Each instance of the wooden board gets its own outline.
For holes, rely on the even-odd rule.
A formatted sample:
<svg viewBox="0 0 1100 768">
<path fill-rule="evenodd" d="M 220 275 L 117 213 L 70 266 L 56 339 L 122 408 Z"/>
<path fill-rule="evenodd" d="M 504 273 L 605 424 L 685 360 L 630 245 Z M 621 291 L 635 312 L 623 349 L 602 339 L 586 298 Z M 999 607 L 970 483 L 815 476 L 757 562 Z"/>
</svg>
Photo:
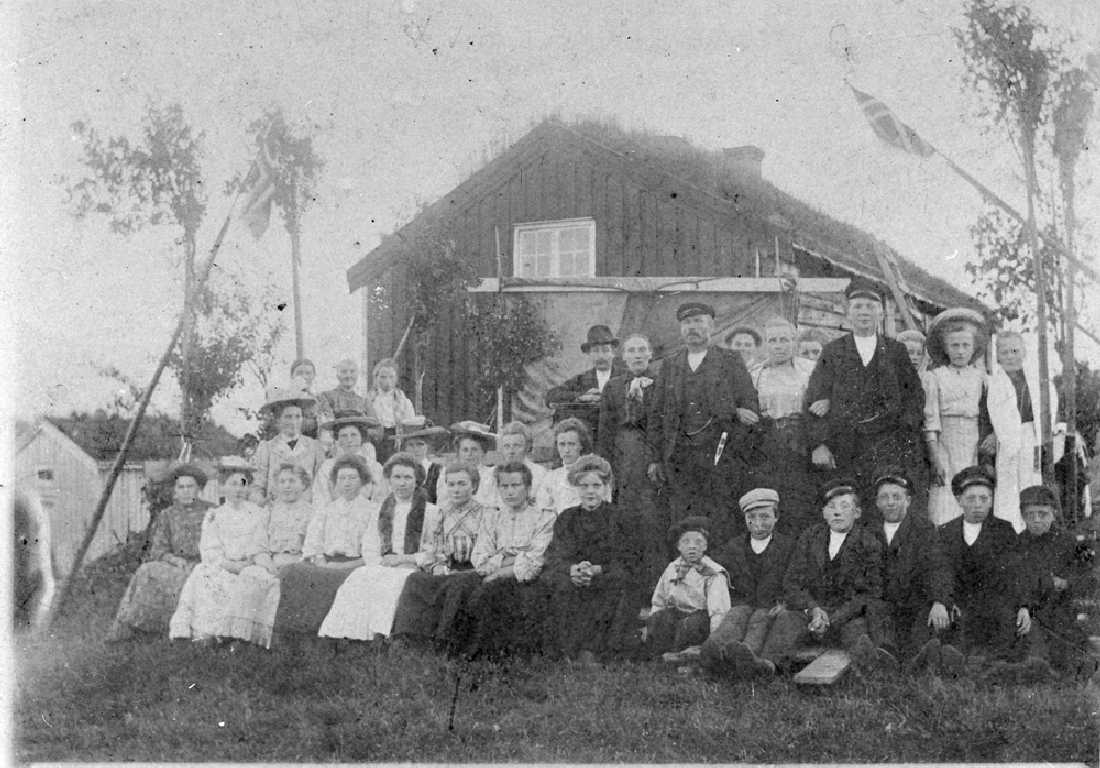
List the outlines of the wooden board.
<svg viewBox="0 0 1100 768">
<path fill-rule="evenodd" d="M 811 685 L 829 685 L 833 683 L 843 675 L 851 665 L 850 657 L 844 650 L 826 650 L 793 678 L 796 684 Z"/>
</svg>

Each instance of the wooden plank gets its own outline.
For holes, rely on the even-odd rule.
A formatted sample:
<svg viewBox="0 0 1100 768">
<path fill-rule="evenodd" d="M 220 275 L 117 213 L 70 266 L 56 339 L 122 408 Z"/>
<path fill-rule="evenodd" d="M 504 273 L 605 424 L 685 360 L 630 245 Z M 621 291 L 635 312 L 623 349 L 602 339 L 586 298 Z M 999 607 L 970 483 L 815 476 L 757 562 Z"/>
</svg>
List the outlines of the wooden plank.
<svg viewBox="0 0 1100 768">
<path fill-rule="evenodd" d="M 645 277 L 621 276 L 599 276 L 592 278 L 556 278 L 523 280 L 505 279 L 504 293 L 618 292 L 674 292 L 697 291 L 723 293 L 776 293 L 784 290 L 780 280 L 773 277 L 756 278 L 746 277 L 677 276 L 672 275 Z M 798 290 L 804 294 L 833 294 L 842 292 L 848 283 L 848 279 L 816 278 L 798 279 Z M 499 281 L 495 278 L 483 278 L 478 285 L 467 289 L 469 293 L 497 293 Z"/>
<path fill-rule="evenodd" d="M 819 656 L 792 678 L 796 684 L 807 685 L 829 685 L 837 681 L 848 669 L 851 665 L 850 657 L 845 651 L 837 649 L 830 649 Z"/>
</svg>

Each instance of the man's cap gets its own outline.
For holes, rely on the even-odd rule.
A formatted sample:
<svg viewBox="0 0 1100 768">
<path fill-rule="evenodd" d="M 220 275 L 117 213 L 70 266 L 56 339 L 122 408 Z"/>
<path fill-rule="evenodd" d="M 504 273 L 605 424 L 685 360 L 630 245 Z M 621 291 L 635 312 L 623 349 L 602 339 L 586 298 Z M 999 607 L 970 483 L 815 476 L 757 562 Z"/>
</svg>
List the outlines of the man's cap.
<svg viewBox="0 0 1100 768">
<path fill-rule="evenodd" d="M 850 281 L 848 286 L 845 290 L 845 295 L 846 299 L 850 300 L 858 298 L 864 298 L 874 300 L 884 304 L 883 296 L 877 284 L 865 278 L 854 276 Z"/>
<path fill-rule="evenodd" d="M 983 485 L 991 490 L 995 490 L 996 482 L 995 477 L 986 469 L 980 466 L 971 466 L 963 469 L 952 478 L 951 485 L 953 495 L 959 496 L 968 488 L 975 485 Z"/>
<path fill-rule="evenodd" d="M 774 490 L 770 488 L 756 488 L 746 493 L 739 498 L 739 503 L 742 513 L 746 513 L 751 510 L 759 507 L 771 505 L 778 505 L 780 498 L 778 493 Z"/>
<path fill-rule="evenodd" d="M 1019 500 L 1021 512 L 1028 506 L 1050 506 L 1057 512 L 1061 511 L 1060 501 L 1057 495 L 1051 488 L 1041 485 L 1036 485 L 1023 489 L 1019 495 Z"/>
<path fill-rule="evenodd" d="M 914 493 L 914 487 L 912 482 L 904 471 L 896 467 L 892 467 L 885 470 L 876 477 L 873 483 L 874 490 L 877 493 L 881 486 L 890 484 L 899 486 L 903 488 L 911 495 Z"/>
<path fill-rule="evenodd" d="M 855 482 L 852 478 L 837 478 L 827 481 L 822 488 L 821 497 L 823 502 L 827 503 L 832 499 L 839 496 L 850 494 L 858 495 L 857 486 Z"/>
<path fill-rule="evenodd" d="M 677 320 L 681 321 L 690 317 L 698 315 L 708 315 L 715 318 L 715 311 L 712 306 L 703 302 L 693 302 L 680 303 L 676 313 Z"/>
</svg>

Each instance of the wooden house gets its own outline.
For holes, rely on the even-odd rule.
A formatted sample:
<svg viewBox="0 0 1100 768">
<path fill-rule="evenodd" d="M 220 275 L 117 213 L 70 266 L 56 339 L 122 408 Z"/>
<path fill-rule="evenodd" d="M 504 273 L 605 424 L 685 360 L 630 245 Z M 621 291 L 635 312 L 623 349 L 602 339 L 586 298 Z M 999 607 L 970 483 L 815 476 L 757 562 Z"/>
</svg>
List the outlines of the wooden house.
<svg viewBox="0 0 1100 768">
<path fill-rule="evenodd" d="M 718 151 L 699 150 L 680 138 L 637 133 L 598 123 L 567 124 L 548 119 L 393 234 L 347 271 L 349 289 L 362 293 L 365 358 L 370 363 L 393 353 L 407 324 L 405 250 L 419 232 L 433 226 L 446 233 L 456 252 L 483 280 L 473 293 L 522 293 L 536 304 L 563 343 L 561 354 L 527 367 L 530 384 L 510 398 L 510 417 L 537 424 L 548 415 L 541 402 L 545 390 L 586 367 L 578 347 L 589 324 L 606 323 L 615 333 L 646 331 L 659 351 L 678 344 L 674 308 L 688 293 L 716 304 L 719 330 L 778 314 L 837 334 L 843 327 L 842 291 L 853 274 L 877 281 L 889 298 L 885 332 L 892 334 L 909 315 L 918 326 L 947 306 L 963 305 L 985 310 L 974 298 L 912 264 L 873 236 L 819 212 L 769 183 L 761 174 L 764 151 L 752 146 Z M 467 417 L 489 421 L 494 405 L 475 393 L 472 344 L 456 314 L 440 324 L 422 365 L 423 412 L 440 423 Z M 407 354 L 402 380 L 412 388 Z"/>
</svg>

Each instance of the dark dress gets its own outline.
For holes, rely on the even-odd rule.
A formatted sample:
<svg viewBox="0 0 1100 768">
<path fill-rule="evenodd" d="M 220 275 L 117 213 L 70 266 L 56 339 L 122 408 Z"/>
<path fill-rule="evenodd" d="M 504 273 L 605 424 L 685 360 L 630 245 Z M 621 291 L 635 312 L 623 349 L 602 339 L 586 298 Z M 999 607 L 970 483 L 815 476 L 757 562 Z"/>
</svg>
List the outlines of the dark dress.
<svg viewBox="0 0 1100 768">
<path fill-rule="evenodd" d="M 869 364 L 864 366 L 852 335 L 848 334 L 826 344 L 811 377 L 806 392 L 803 416 L 808 449 L 811 453 L 819 445 L 827 445 L 833 454 L 837 469 L 831 471 L 815 470 L 820 484 L 833 475 L 853 476 L 859 485 L 862 498 L 872 498 L 868 493 L 878 471 L 891 464 L 917 468 L 921 461 L 921 428 L 925 398 L 924 390 L 903 344 L 878 334 L 874 354 Z M 810 414 L 809 405 L 821 399 L 830 400 L 830 410 L 824 418 Z"/>
<path fill-rule="evenodd" d="M 926 518 L 909 512 L 900 524 L 891 542 L 887 544 L 884 530 L 881 524 L 869 526 L 885 552 L 884 596 L 887 605 L 889 620 L 884 644 L 897 649 L 903 658 L 911 656 L 934 632 L 927 623 L 930 609 L 934 602 L 940 602 L 946 608 L 950 607 L 952 574 L 935 528 Z"/>
<path fill-rule="evenodd" d="M 953 578 L 951 596 L 954 605 L 962 612 L 946 639 L 967 652 L 983 650 L 999 658 L 1017 657 L 1024 647 L 1016 641 L 1015 624 L 1017 609 L 1026 605 L 1027 598 L 1017 577 L 1016 534 L 1010 522 L 989 515 L 984 521 L 978 536 L 972 545 L 966 545 L 963 535 L 964 517 L 956 518 L 939 528 L 940 540 Z"/>
<path fill-rule="evenodd" d="M 547 645 L 553 654 L 574 657 L 584 650 L 599 655 L 626 649 L 638 613 L 637 590 L 634 580 L 642 557 L 643 547 L 631 520 L 613 504 L 605 503 L 591 510 L 577 506 L 563 511 L 555 522 L 552 540 L 546 552 L 546 564 L 540 580 L 550 594 L 549 626 L 547 630 Z M 602 566 L 603 572 L 586 587 L 577 587 L 570 579 L 570 566 L 583 561 Z"/>
</svg>

